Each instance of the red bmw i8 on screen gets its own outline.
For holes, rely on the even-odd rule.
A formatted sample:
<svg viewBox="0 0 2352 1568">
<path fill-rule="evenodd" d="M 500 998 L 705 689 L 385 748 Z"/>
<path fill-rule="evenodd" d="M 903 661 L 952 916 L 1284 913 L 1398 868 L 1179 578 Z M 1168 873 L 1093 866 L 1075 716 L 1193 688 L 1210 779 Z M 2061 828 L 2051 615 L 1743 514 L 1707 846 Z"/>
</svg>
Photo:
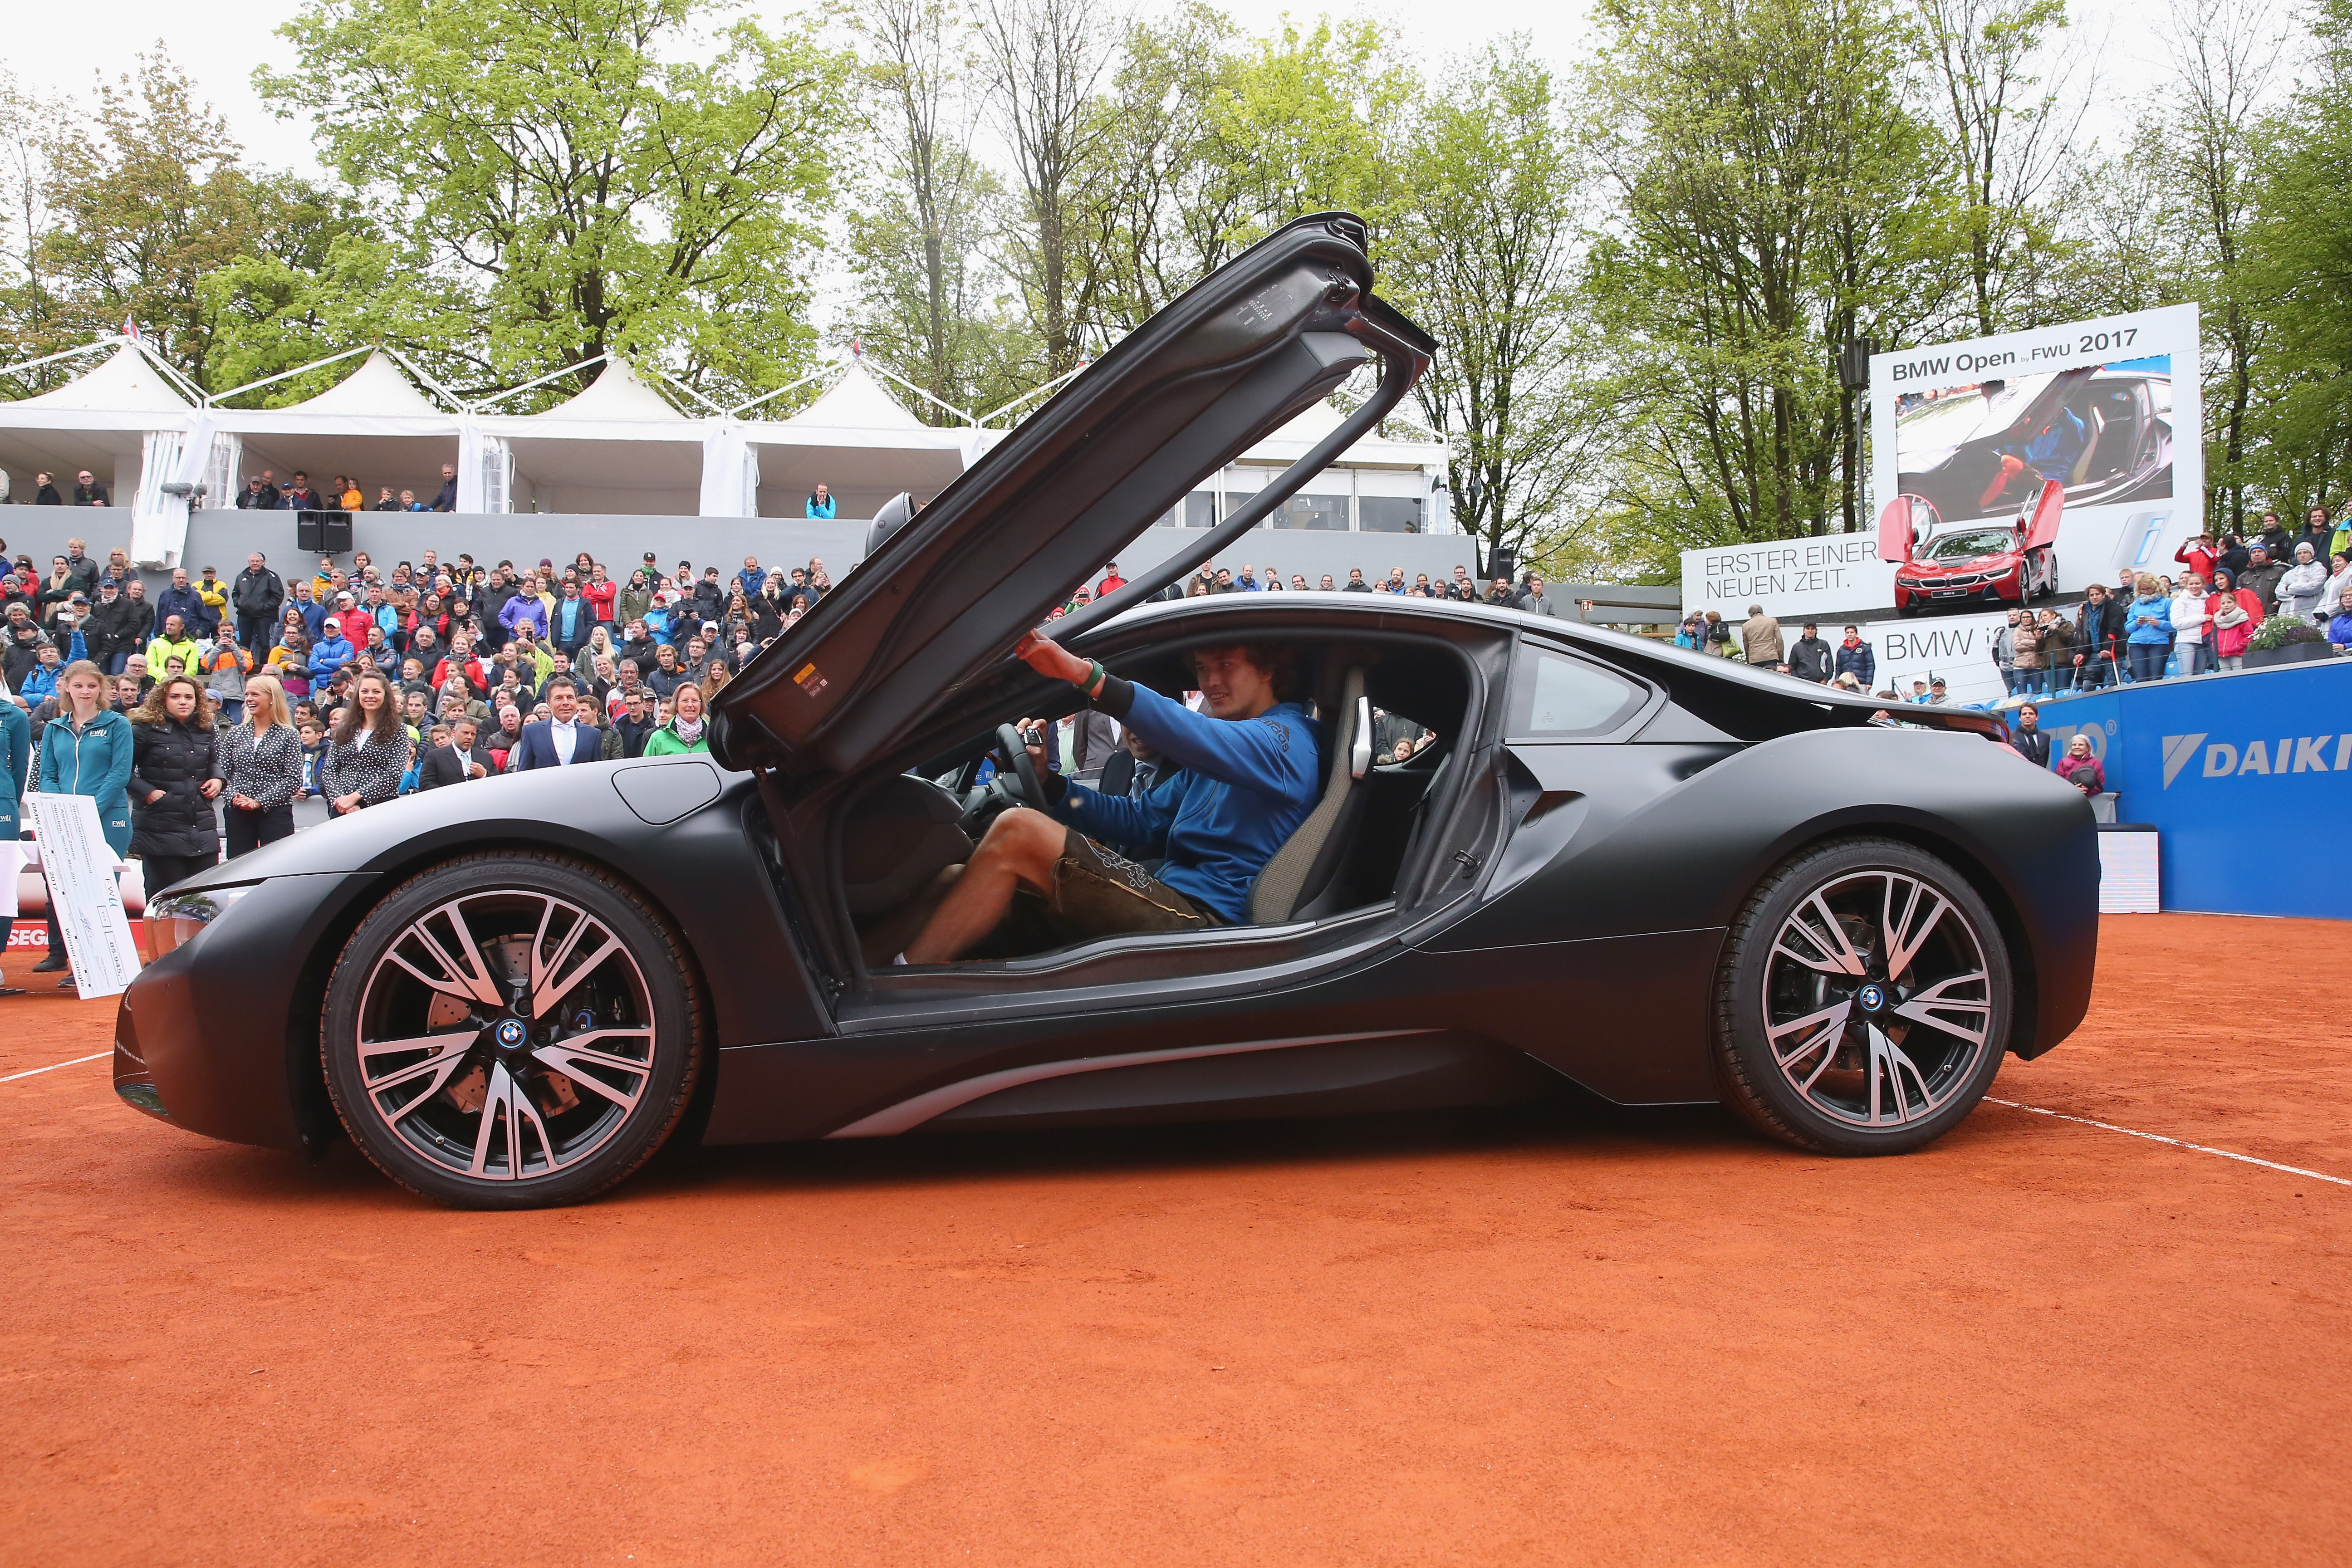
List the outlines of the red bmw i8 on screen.
<svg viewBox="0 0 2352 1568">
<path fill-rule="evenodd" d="M 2064 503 L 2063 485 L 2052 479 L 2006 523 L 1973 522 L 1945 530 L 1936 506 L 1924 497 L 1901 494 L 1881 512 L 1879 541 L 1880 558 L 1899 563 L 1893 584 L 1897 614 L 1912 616 L 1933 605 L 2021 605 L 2030 598 L 2056 593 L 2058 574 L 2054 545 Z"/>
</svg>

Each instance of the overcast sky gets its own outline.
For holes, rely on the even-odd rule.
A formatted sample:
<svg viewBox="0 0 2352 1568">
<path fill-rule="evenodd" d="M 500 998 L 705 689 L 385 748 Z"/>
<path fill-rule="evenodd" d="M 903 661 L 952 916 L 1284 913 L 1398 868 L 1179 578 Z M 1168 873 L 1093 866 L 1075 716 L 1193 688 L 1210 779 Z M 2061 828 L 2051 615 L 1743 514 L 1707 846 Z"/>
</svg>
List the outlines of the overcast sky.
<svg viewBox="0 0 2352 1568">
<path fill-rule="evenodd" d="M 257 63 L 289 66 L 291 52 L 274 29 L 299 8 L 297 0 L 241 0 L 236 5 L 189 5 L 186 0 L 84 0 L 75 5 L 43 5 L 23 0 L 0 35 L 0 58 L 24 82 L 85 94 L 98 71 L 113 74 L 129 67 L 131 55 L 160 38 L 228 118 L 236 133 L 259 162 L 317 174 L 305 125 L 276 119 L 253 93 L 248 77 Z M 1494 36 L 1515 30 L 1530 34 L 1540 54 L 1564 67 L 1582 58 L 1590 34 L 1587 7 L 1579 0 L 1422 0 L 1411 5 L 1347 0 L 1327 6 L 1273 0 L 1228 0 L 1226 9 L 1251 30 L 1272 30 L 1286 12 L 1307 18 L 1323 12 L 1384 16 L 1416 52 L 1431 58 L 1465 50 Z M 2137 28 L 2111 26 L 2112 16 L 2146 17 L 2151 9 L 2146 0 L 2074 0 L 2080 37 L 2105 38 L 2102 107 L 2116 114 L 2155 77 L 2155 42 Z"/>
</svg>

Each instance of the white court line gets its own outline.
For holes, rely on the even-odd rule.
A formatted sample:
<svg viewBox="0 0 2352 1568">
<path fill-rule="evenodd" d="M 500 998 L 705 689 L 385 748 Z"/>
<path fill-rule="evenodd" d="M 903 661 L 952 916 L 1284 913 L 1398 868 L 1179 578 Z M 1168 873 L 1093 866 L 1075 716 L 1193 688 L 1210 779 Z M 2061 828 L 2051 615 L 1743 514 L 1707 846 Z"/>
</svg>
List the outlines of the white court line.
<svg viewBox="0 0 2352 1568">
<path fill-rule="evenodd" d="M 2338 1185 L 2352 1186 L 2352 1180 L 2275 1163 L 2242 1153 L 2212 1148 L 2186 1141 L 2125 1128 L 2089 1119 L 1987 1096 L 1990 1102 L 2197 1152 L 2200 1152 L 2281 1172 L 2307 1177 Z"/>
<path fill-rule="evenodd" d="M 68 1061 L 0 1077 L 0 1084 L 101 1058 L 112 1055 L 111 1049 Z"/>
</svg>

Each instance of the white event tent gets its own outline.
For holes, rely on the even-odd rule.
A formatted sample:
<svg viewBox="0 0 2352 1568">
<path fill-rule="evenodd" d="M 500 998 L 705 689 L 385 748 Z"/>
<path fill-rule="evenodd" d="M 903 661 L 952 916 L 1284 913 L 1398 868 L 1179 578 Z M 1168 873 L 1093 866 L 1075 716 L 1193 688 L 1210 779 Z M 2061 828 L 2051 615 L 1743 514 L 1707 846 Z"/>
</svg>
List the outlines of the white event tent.
<svg viewBox="0 0 2352 1568">
<path fill-rule="evenodd" d="M 884 381 L 928 397 L 851 348 L 814 375 L 730 411 L 656 370 L 652 381 L 613 354 L 470 404 L 440 385 L 394 350 L 358 347 L 208 399 L 137 338 L 107 339 L 5 371 L 89 358 L 97 362 L 76 380 L 49 393 L 0 405 L 0 458 L 18 503 L 31 500 L 36 470 L 62 477 L 64 491 L 85 467 L 111 487 L 117 507 L 131 506 L 132 551 L 146 566 L 177 565 L 189 540 L 190 508 L 229 509 L 249 476 L 268 470 L 281 488 L 300 469 L 322 493 L 336 474 L 350 476 L 373 505 L 382 489 L 409 489 L 428 504 L 455 464 L 457 514 L 541 513 L 711 519 L 799 518 L 816 482 L 827 484 L 843 520 L 865 518 L 901 489 L 928 501 L 1006 434 L 956 409 L 953 426 L 925 425 Z M 1266 526 L 1419 533 L 1440 520 L 1430 493 L 1445 458 L 1442 444 L 1361 441 Z M 1251 451 L 1160 521 L 1170 526 L 1206 527 L 1337 425 L 1338 411 L 1319 405 Z M 226 405 L 272 384 L 354 359 L 358 363 L 325 392 L 286 407 L 251 408 Z M 596 379 L 565 402 L 533 415 L 500 412 L 500 403 L 591 369 Z M 778 420 L 758 416 L 772 399 L 816 382 L 825 388 L 805 410 Z"/>
</svg>

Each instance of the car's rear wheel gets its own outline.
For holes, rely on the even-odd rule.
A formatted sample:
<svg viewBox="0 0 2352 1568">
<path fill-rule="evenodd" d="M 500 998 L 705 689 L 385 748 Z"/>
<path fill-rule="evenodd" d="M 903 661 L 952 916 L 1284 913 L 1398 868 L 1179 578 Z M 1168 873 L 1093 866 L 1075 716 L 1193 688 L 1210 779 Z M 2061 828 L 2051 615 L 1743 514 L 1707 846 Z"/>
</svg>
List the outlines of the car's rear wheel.
<svg viewBox="0 0 2352 1568">
<path fill-rule="evenodd" d="M 657 1151 L 684 1116 L 704 1063 L 703 1018 L 683 943 L 663 915 L 635 892 L 591 867 L 551 855 L 516 852 L 471 855 L 421 873 L 394 889 L 366 916 L 344 947 L 326 990 L 322 1041 L 324 1074 L 340 1118 L 355 1142 L 387 1176 L 436 1201 L 474 1208 L 523 1208 L 577 1203 L 623 1179 Z"/>
<path fill-rule="evenodd" d="M 1717 1058 L 1729 1104 L 1759 1130 L 1793 1145 L 1822 1152 L 1860 1155 L 1908 1152 L 1935 1140 L 1971 1112 L 1998 1071 L 2011 1027 L 2012 969 L 1997 923 L 1980 896 L 1948 863 L 1913 846 L 1889 839 L 1853 837 L 1803 850 L 1765 877 L 1733 925 L 1718 973 L 1714 1009 Z"/>
</svg>

